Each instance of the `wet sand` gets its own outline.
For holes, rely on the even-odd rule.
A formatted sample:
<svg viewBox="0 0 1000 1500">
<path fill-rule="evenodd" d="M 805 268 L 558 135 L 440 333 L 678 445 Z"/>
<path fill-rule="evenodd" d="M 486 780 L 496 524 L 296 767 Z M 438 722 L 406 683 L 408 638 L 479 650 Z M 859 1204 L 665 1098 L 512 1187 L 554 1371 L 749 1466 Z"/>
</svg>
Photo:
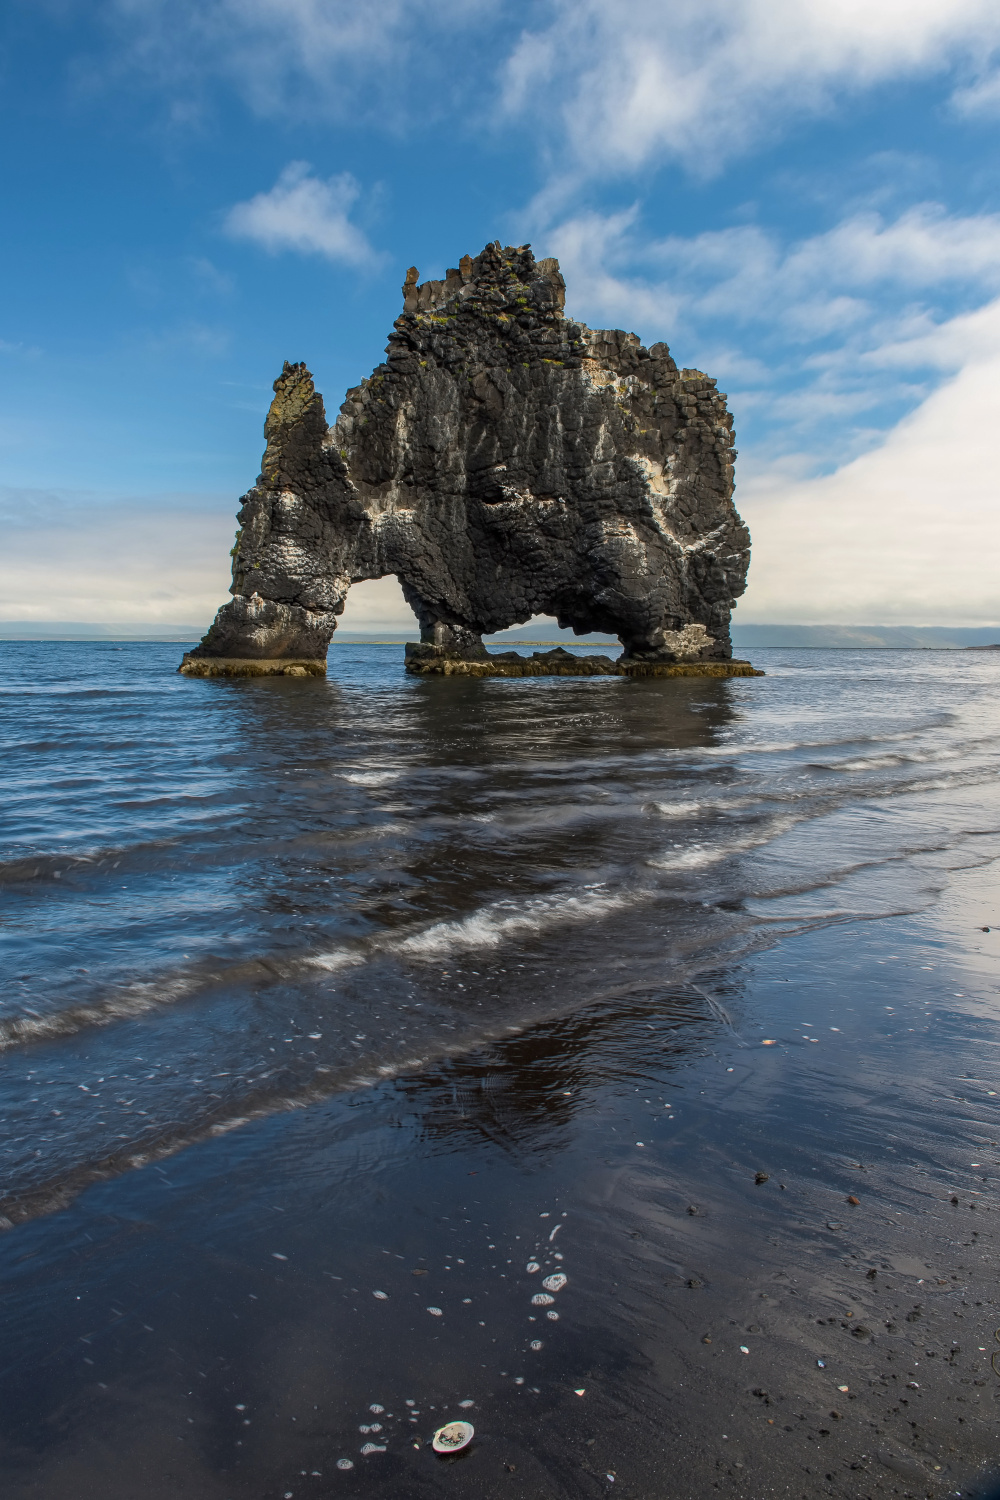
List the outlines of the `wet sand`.
<svg viewBox="0 0 1000 1500">
<path fill-rule="evenodd" d="M 2 1413 L 4 1496 L 56 1500 L 374 1496 L 592 1497 L 983 1495 L 996 1462 L 1000 1309 L 994 1279 L 1000 930 L 995 865 L 943 875 L 941 898 L 918 915 L 837 923 L 784 936 L 772 947 L 657 988 L 626 977 L 571 1017 L 561 1015 L 428 1068 L 266 1119 L 85 1191 L 67 1210 L 23 1225 L 0 1241 L 6 1296 Z M 477 1436 L 464 1453 L 439 1460 L 428 1446 L 433 1429 L 455 1416 L 473 1421 Z M 488 983 L 492 958 L 450 963 L 453 984 Z M 568 1279 L 547 1304 L 531 1301 L 552 1272 Z"/>
</svg>

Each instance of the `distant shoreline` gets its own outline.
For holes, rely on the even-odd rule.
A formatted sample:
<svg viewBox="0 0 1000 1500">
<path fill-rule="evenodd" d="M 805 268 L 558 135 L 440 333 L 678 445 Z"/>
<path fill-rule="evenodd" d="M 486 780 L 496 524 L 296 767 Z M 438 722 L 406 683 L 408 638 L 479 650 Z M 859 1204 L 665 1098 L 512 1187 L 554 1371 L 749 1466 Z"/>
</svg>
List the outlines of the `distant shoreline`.
<svg viewBox="0 0 1000 1500">
<path fill-rule="evenodd" d="M 1000 650 L 1000 624 L 976 627 L 920 626 L 808 626 L 804 625 L 737 625 L 732 631 L 734 652 L 742 657 L 763 650 Z M 188 622 L 144 629 L 139 623 L 111 624 L 49 621 L 45 622 L 0 621 L 0 642 L 42 643 L 169 644 L 193 646 L 204 634 L 203 626 Z M 517 628 L 483 638 L 489 649 L 549 648 L 560 646 L 620 650 L 620 641 L 595 635 L 576 636 L 551 622 L 549 632 L 535 636 L 519 633 Z M 337 631 L 330 644 L 335 647 L 362 646 L 399 647 L 418 638 L 416 626 L 410 630 Z"/>
</svg>

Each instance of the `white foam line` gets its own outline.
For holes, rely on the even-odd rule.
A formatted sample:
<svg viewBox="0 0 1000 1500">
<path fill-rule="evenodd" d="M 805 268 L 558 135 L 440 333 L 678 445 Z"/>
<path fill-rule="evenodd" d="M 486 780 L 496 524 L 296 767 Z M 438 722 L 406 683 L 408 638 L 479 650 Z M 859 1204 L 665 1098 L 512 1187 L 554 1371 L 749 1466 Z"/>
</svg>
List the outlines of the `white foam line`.
<svg viewBox="0 0 1000 1500">
<path fill-rule="evenodd" d="M 652 867 L 666 870 L 703 868 L 769 843 L 801 822 L 811 821 L 810 815 L 797 818 L 791 816 L 775 819 L 764 833 L 732 841 L 725 845 L 708 847 L 697 844 L 676 855 L 672 853 L 646 862 Z"/>
<path fill-rule="evenodd" d="M 357 966 L 366 962 L 367 954 L 359 950 L 340 949 L 311 956 L 305 961 L 308 966 L 320 968 L 328 972 L 335 972 L 343 968 Z"/>
<path fill-rule="evenodd" d="M 305 964 L 331 972 L 363 964 L 373 955 L 384 953 L 398 955 L 415 960 L 438 958 L 448 953 L 496 948 L 521 932 L 536 933 L 553 926 L 590 920 L 652 898 L 653 893 L 631 889 L 615 894 L 596 894 L 533 898 L 520 905 L 508 901 L 481 908 L 464 918 L 442 921 L 400 939 L 390 936 L 374 939 L 362 948 L 335 950 L 310 957 Z"/>
<path fill-rule="evenodd" d="M 341 773 L 344 780 L 350 783 L 363 786 L 379 786 L 397 780 L 404 774 L 402 770 L 384 770 L 378 771 Z"/>
<path fill-rule="evenodd" d="M 684 801 L 675 803 L 654 801 L 647 805 L 653 808 L 662 816 L 670 818 L 682 818 L 722 811 L 732 811 L 750 807 L 757 807 L 776 800 L 774 794 L 763 794 L 758 797 L 742 797 L 720 798 L 704 801 Z"/>
<path fill-rule="evenodd" d="M 538 932 L 547 927 L 593 919 L 634 904 L 642 896 L 641 892 L 631 890 L 612 895 L 580 897 L 538 898 L 513 911 L 507 903 L 484 908 L 461 920 L 440 922 L 421 933 L 414 934 L 398 943 L 396 951 L 414 957 L 434 957 L 446 952 L 497 947 L 514 935 L 524 932 Z"/>
<path fill-rule="evenodd" d="M 105 999 L 95 1004 L 80 1004 L 47 1015 L 34 1013 L 0 1021 L 0 1050 L 30 1042 L 76 1034 L 86 1027 L 107 1025 L 119 1020 L 133 1018 L 166 1005 L 174 1004 L 195 992 L 202 985 L 200 980 L 192 978 L 159 983 L 151 982 L 132 987 L 123 995 Z"/>
</svg>

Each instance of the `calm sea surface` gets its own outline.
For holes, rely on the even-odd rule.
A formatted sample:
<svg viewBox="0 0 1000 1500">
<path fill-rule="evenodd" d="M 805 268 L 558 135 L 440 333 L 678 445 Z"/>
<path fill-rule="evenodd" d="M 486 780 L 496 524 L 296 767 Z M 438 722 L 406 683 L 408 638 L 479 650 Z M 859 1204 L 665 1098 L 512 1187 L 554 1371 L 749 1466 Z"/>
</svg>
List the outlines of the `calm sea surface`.
<svg viewBox="0 0 1000 1500">
<path fill-rule="evenodd" d="M 991 1251 L 997 1165 L 998 995 L 1000 808 L 1000 652 L 759 651 L 760 680 L 407 679 L 399 647 L 333 646 L 327 680 L 202 681 L 176 676 L 181 645 L 3 643 L 0 688 L 3 781 L 0 832 L 3 1345 L 0 1468 L 13 1497 L 515 1496 L 971 1493 L 997 1453 Z M 435 1426 L 457 1416 L 477 1427 L 469 1450 L 442 1463 L 427 1446 Z"/>
</svg>

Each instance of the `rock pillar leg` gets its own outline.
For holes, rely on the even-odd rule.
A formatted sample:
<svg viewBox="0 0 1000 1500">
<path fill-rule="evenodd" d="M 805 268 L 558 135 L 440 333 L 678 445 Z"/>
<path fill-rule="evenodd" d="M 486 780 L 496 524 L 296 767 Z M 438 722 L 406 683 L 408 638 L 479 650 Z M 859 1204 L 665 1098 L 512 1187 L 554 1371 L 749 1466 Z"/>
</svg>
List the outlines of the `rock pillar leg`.
<svg viewBox="0 0 1000 1500">
<path fill-rule="evenodd" d="M 333 614 L 268 600 L 254 594 L 248 597 L 237 596 L 219 610 L 216 619 L 199 646 L 184 656 L 179 671 L 187 676 L 324 676 L 326 672 L 326 653 L 337 622 Z"/>
</svg>

